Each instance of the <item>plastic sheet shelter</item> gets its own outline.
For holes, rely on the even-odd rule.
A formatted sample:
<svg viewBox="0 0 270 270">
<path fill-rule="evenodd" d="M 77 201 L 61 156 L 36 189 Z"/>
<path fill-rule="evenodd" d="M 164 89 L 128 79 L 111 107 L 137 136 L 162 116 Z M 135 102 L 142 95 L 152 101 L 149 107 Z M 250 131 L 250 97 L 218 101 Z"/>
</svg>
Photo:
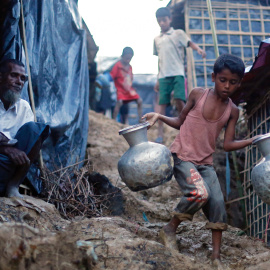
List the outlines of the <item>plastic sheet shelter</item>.
<svg viewBox="0 0 270 270">
<path fill-rule="evenodd" d="M 249 70 L 245 74 L 240 87 L 232 97 L 233 101 L 237 104 L 241 103 L 245 109 L 245 113 L 246 125 L 245 130 L 247 138 L 270 132 L 270 51 L 270 39 L 266 39 L 261 42 L 255 61 Z M 269 223 L 270 205 L 263 202 L 257 195 L 253 187 L 251 180 L 251 173 L 255 165 L 262 161 L 262 155 L 256 146 L 252 145 L 245 148 L 245 166 L 242 172 L 243 178 L 243 185 L 245 200 L 247 230 L 248 234 L 261 239 L 269 245 L 270 243 L 270 230 Z M 239 126 L 241 127 L 241 122 Z"/>
<path fill-rule="evenodd" d="M 254 62 L 251 67 L 245 74 L 240 87 L 234 94 L 231 99 L 237 104 L 246 103 L 245 107 L 248 113 L 259 103 L 258 101 L 263 98 L 269 92 L 270 78 L 270 38 L 261 41 L 257 56 L 256 57 Z"/>
<path fill-rule="evenodd" d="M 27 46 L 34 94 L 37 120 L 49 124 L 52 131 L 51 135 L 44 144 L 42 153 L 44 161 L 48 168 L 52 170 L 60 167 L 64 167 L 84 159 L 88 134 L 89 82 L 86 42 L 86 34 L 78 9 L 76 0 L 63 1 L 59 0 L 23 0 L 23 6 Z M 15 58 L 26 63 L 25 52 L 22 43 L 21 29 L 20 0 L 1 0 L 0 31 L 1 44 L 0 49 L 0 60 L 7 58 Z M 38 193 L 41 189 L 41 180 L 32 174 L 28 178 Z M 27 84 L 23 90 L 23 98 L 28 100 Z"/>
</svg>

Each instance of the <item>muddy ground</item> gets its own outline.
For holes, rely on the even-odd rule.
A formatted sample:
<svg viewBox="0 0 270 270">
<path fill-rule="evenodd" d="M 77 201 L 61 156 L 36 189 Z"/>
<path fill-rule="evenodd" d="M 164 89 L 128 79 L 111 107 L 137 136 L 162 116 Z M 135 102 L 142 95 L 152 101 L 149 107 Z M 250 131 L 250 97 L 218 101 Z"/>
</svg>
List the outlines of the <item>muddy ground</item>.
<svg viewBox="0 0 270 270">
<path fill-rule="evenodd" d="M 37 198 L 25 196 L 23 200 L 15 199 L 0 198 L 0 254 L 0 270 L 19 269 L 96 269 L 123 269 L 148 270 L 153 269 L 239 269 L 257 270 L 270 269 L 270 250 L 265 243 L 257 239 L 247 236 L 241 229 L 230 226 L 224 234 L 222 245 L 222 256 L 223 268 L 219 268 L 212 265 L 210 260 L 211 248 L 211 234 L 205 227 L 206 221 L 204 215 L 199 211 L 192 222 L 184 222 L 179 226 L 177 236 L 179 252 L 166 248 L 159 242 L 158 233 L 162 226 L 169 220 L 172 209 L 181 197 L 181 193 L 174 179 L 164 185 L 144 191 L 136 192 L 130 191 L 120 179 L 117 169 L 117 163 L 119 159 L 129 147 L 123 137 L 117 134 L 124 126 L 112 120 L 91 111 L 89 120 L 90 124 L 89 129 L 87 154 L 91 162 L 91 172 L 97 172 L 107 177 L 111 183 L 121 189 L 124 200 L 124 210 L 121 215 L 115 216 L 110 215 L 88 218 L 79 215 L 71 220 L 63 219 L 53 205 Z M 165 145 L 169 146 L 176 134 L 175 130 L 166 127 Z M 155 128 L 148 130 L 148 140 L 153 141 L 157 132 Z"/>
</svg>

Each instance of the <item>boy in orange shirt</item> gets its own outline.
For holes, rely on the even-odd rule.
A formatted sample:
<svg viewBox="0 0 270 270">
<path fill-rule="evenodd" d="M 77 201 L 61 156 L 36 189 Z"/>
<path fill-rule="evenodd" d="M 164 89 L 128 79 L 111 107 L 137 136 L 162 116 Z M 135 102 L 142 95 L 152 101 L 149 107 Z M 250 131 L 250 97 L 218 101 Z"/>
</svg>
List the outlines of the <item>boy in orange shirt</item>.
<svg viewBox="0 0 270 270">
<path fill-rule="evenodd" d="M 122 54 L 121 59 L 115 64 L 110 73 L 114 81 L 117 92 L 117 102 L 113 113 L 113 117 L 115 120 L 117 116 L 122 105 L 133 101 L 137 102 L 139 120 L 141 119 L 142 113 L 142 100 L 135 90 L 132 86 L 133 77 L 132 68 L 130 62 L 134 54 L 133 49 L 129 47 L 124 47 Z"/>
</svg>

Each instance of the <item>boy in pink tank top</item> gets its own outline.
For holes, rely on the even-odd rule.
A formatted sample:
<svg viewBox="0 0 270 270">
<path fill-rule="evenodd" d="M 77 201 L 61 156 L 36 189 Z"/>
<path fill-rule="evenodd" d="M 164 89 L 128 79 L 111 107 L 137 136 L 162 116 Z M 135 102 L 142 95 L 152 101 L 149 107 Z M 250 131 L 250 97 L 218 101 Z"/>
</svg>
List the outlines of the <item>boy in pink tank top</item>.
<svg viewBox="0 0 270 270">
<path fill-rule="evenodd" d="M 227 220 L 224 199 L 216 173 L 213 167 L 213 161 L 212 154 L 214 153 L 216 140 L 222 128 L 226 126 L 223 146 L 225 151 L 232 151 L 243 148 L 251 144 L 256 137 L 244 140 L 235 140 L 235 128 L 239 115 L 239 110 L 229 97 L 232 95 L 239 86 L 244 75 L 245 66 L 241 59 L 231 54 L 223 54 L 215 62 L 212 75 L 212 80 L 215 84 L 213 89 L 194 88 L 191 93 L 185 106 L 178 117 L 169 117 L 156 113 L 151 113 L 145 114 L 142 118 L 147 120 L 152 127 L 158 119 L 171 127 L 180 130 L 170 148 L 174 159 L 174 175 L 184 195 L 172 213 L 172 218 L 168 224 L 162 228 L 159 235 L 164 245 L 171 248 L 178 250 L 176 238 L 176 229 L 182 221 L 192 220 L 193 216 L 198 210 L 202 209 L 209 222 L 207 223 L 206 228 L 212 230 L 212 241 L 213 249 L 211 258 L 216 265 L 220 264 L 220 250 L 222 235 L 222 231 L 227 230 Z"/>
</svg>

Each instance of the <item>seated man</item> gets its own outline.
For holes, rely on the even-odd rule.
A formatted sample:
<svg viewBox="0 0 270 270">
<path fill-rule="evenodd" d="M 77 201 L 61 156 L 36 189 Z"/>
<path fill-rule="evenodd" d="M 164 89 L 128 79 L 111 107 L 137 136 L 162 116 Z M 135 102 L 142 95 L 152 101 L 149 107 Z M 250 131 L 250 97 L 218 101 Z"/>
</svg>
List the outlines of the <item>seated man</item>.
<svg viewBox="0 0 270 270">
<path fill-rule="evenodd" d="M 13 59 L 6 59 L 0 63 L 0 196 L 6 195 L 8 197 L 22 197 L 19 192 L 18 187 L 23 181 L 32 163 L 37 156 L 44 140 L 49 136 L 50 131 L 49 126 L 42 123 L 35 123 L 33 113 L 28 102 L 20 98 L 22 89 L 27 78 L 24 66 L 21 62 Z"/>
</svg>

